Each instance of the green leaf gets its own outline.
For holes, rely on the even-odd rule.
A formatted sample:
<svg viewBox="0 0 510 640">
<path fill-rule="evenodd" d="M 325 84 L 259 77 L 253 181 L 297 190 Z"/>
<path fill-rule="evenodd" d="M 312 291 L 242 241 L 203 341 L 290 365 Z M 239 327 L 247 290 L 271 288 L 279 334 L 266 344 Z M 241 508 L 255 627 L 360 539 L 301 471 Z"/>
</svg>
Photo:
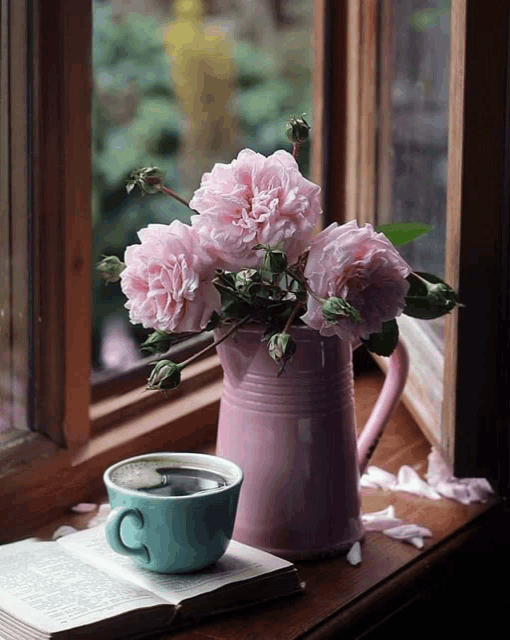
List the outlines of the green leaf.
<svg viewBox="0 0 510 640">
<path fill-rule="evenodd" d="M 397 345 L 398 341 L 399 333 L 398 325 L 395 319 L 383 323 L 383 329 L 381 333 L 370 334 L 369 339 L 362 339 L 362 342 L 368 350 L 378 355 L 389 357 Z"/>
<path fill-rule="evenodd" d="M 410 242 L 433 230 L 432 226 L 426 224 L 413 222 L 404 222 L 400 223 L 387 224 L 376 226 L 375 231 L 383 233 L 394 246 L 401 246 Z"/>
</svg>

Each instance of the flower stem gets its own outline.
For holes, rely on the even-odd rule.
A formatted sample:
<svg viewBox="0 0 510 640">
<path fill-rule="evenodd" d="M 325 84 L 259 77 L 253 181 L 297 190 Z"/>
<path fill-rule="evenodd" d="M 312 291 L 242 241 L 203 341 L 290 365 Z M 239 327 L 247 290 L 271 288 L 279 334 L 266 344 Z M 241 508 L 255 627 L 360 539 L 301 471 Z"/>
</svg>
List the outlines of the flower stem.
<svg viewBox="0 0 510 640">
<path fill-rule="evenodd" d="M 212 351 L 215 347 L 221 343 L 229 337 L 239 328 L 250 319 L 251 316 L 247 315 L 229 329 L 226 334 L 212 344 L 206 347 L 201 351 L 195 354 L 182 363 L 180 363 L 181 368 L 183 368 L 195 361 L 207 352 Z"/>
<path fill-rule="evenodd" d="M 286 323 L 282 333 L 289 333 L 289 329 L 298 311 L 302 305 L 302 303 L 298 301 L 294 307 Z"/>
<path fill-rule="evenodd" d="M 295 160 L 297 161 L 299 152 L 300 143 L 296 142 L 293 142 L 292 149 L 292 154 Z"/>
<path fill-rule="evenodd" d="M 159 185 L 159 190 L 166 195 L 168 195 L 189 208 L 193 211 L 190 206 L 188 202 L 177 194 L 174 191 L 167 187 L 163 185 Z"/>
<path fill-rule="evenodd" d="M 310 294 L 313 298 L 319 302 L 324 302 L 324 299 L 320 297 L 316 294 L 313 291 L 309 286 L 307 281 L 305 277 L 300 276 L 300 275 L 289 268 L 287 268 L 286 273 L 288 273 L 291 277 L 302 285 L 306 292 Z"/>
</svg>

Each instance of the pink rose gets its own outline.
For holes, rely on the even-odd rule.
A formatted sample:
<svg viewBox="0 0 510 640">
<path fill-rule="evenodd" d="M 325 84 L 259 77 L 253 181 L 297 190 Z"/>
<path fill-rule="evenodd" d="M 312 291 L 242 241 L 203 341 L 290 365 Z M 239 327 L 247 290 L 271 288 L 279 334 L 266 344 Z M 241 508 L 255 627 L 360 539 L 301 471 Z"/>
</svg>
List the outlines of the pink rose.
<svg viewBox="0 0 510 640">
<path fill-rule="evenodd" d="M 356 220 L 339 226 L 334 222 L 313 239 L 305 271 L 305 276 L 312 291 L 321 298 L 337 297 L 346 299 L 360 314 L 359 322 L 346 318 L 330 324 L 322 315 L 321 302 L 308 295 L 307 311 L 301 320 L 325 336 L 336 335 L 352 341 L 382 331 L 382 323 L 392 319 L 401 314 L 405 306 L 405 297 L 410 286 L 405 278 L 412 272 L 410 268 L 384 234 L 375 232 L 370 223 L 359 229 Z"/>
<path fill-rule="evenodd" d="M 192 216 L 192 225 L 200 235 L 202 243 L 222 262 L 221 267 L 235 271 L 243 268 L 260 266 L 262 252 L 252 250 L 256 244 L 278 246 L 286 252 L 291 265 L 307 247 L 321 211 L 319 196 L 320 188 L 303 177 L 293 156 L 286 151 L 280 150 L 267 157 L 248 149 L 240 152 L 237 158 L 229 164 L 216 164 L 210 173 L 203 174 L 200 188 L 195 193 L 189 205 L 201 214 Z"/>
<path fill-rule="evenodd" d="M 143 327 L 157 329 L 169 332 L 199 332 L 205 327 L 213 311 L 220 308 L 219 294 L 211 283 L 215 266 L 210 257 L 201 247 L 196 234 L 191 227 L 177 220 L 168 225 L 152 224 L 138 232 L 141 244 L 127 247 L 124 260 L 127 268 L 121 273 L 121 287 L 128 300 L 125 306 L 129 309 L 130 320 L 134 324 L 141 323 Z"/>
</svg>

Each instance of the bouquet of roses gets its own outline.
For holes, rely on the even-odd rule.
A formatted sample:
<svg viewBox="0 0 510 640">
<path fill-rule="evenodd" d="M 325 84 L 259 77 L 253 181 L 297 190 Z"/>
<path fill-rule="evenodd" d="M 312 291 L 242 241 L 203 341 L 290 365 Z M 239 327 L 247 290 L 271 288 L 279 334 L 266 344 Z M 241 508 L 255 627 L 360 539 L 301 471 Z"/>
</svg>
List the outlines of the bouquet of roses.
<svg viewBox="0 0 510 640">
<path fill-rule="evenodd" d="M 217 164 L 202 177 L 201 184 L 189 204 L 163 184 L 164 174 L 156 168 L 139 169 L 133 173 L 127 187 L 128 193 L 137 185 L 146 193 L 163 192 L 190 207 L 193 213 L 190 226 L 176 220 L 169 225 L 152 224 L 138 232 L 140 244 L 127 247 L 123 263 L 117 257 L 107 257 L 97 266 L 107 281 L 120 279 L 131 321 L 155 330 L 141 346 L 154 353 L 165 353 L 177 338 L 225 326 L 224 340 L 247 322 L 263 324 L 269 353 L 282 369 L 296 351 L 291 327 L 305 324 L 325 336 L 337 335 L 380 355 L 389 356 L 398 342 L 398 326 L 395 318 L 403 313 L 416 318 L 433 319 L 450 312 L 459 302 L 450 286 L 432 274 L 413 272 L 394 247 L 428 231 L 426 225 L 406 224 L 386 225 L 377 231 L 369 224 L 359 227 L 355 220 L 342 225 L 334 223 L 314 236 L 321 212 L 319 187 L 303 177 L 297 165 L 298 147 L 308 137 L 309 127 L 303 118 L 292 118 L 287 125 L 288 136 L 293 145 L 292 154 L 282 149 L 267 157 L 248 149 L 244 150 L 229 164 Z M 179 385 L 181 371 L 195 356 L 184 362 L 176 363 L 163 359 L 155 363 L 147 388 L 166 390 Z"/>
</svg>

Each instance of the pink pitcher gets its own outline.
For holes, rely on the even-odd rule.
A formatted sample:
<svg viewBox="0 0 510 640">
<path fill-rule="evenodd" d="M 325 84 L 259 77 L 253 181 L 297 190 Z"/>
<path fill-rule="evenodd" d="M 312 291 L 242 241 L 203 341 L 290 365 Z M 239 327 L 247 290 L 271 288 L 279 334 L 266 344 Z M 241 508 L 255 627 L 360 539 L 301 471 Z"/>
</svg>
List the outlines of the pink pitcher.
<svg viewBox="0 0 510 640">
<path fill-rule="evenodd" d="M 336 337 L 326 338 L 308 327 L 292 327 L 292 333 L 297 345 L 296 354 L 278 377 L 279 366 L 267 354 L 267 343 L 261 340 L 264 329 L 259 324 L 242 328 L 216 348 L 225 373 L 220 408 L 216 454 L 237 463 L 244 472 L 244 483 L 240 496 L 233 539 L 295 561 L 345 552 L 364 535 L 360 512 L 359 480 L 360 475 L 399 399 L 407 377 L 409 356 L 401 342 L 390 358 L 390 367 L 380 396 L 358 442 L 356 442 L 351 344 Z"/>
</svg>

